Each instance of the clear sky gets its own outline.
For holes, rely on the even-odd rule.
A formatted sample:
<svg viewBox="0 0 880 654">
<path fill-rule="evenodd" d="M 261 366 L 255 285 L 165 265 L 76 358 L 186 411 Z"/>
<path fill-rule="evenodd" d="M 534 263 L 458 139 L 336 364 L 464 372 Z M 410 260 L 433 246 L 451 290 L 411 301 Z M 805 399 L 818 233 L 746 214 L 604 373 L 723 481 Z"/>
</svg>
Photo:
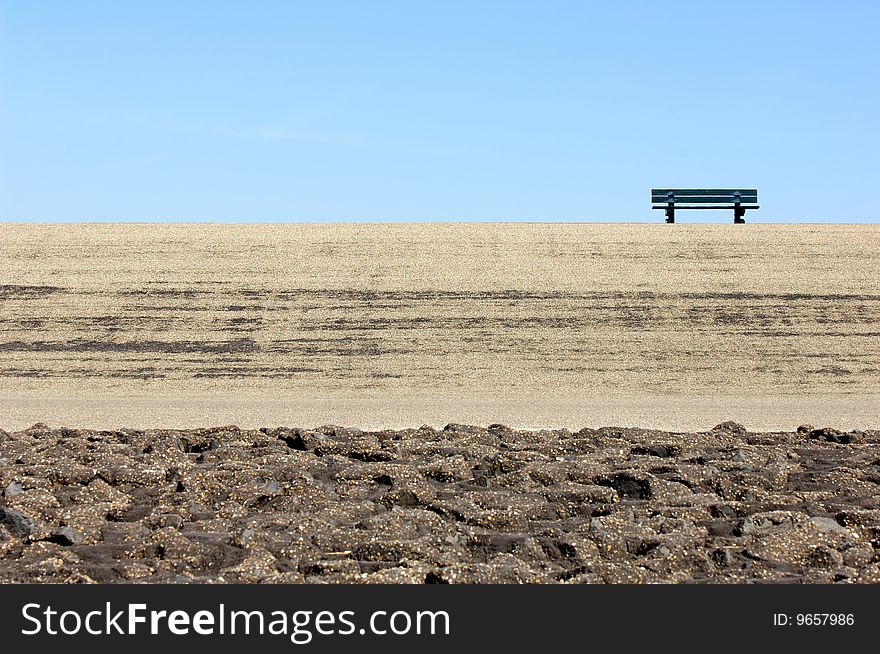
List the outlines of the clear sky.
<svg viewBox="0 0 880 654">
<path fill-rule="evenodd" d="M 695 2 L 429 1 L 73 1 L 0 0 L 0 220 L 216 220 L 220 221 L 413 220 L 662 221 L 662 212 L 650 210 L 651 187 L 757 187 L 762 210 L 745 215 L 749 222 L 880 222 L 880 3 L 875 0 Z M 679 221 L 731 221 L 727 211 L 679 213 Z"/>
</svg>

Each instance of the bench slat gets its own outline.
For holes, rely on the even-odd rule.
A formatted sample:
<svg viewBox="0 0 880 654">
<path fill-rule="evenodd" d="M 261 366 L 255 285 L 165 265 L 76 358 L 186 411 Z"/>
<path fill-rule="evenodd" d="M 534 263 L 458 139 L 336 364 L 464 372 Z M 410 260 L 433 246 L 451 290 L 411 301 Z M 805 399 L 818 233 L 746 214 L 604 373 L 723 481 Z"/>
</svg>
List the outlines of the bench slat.
<svg viewBox="0 0 880 654">
<path fill-rule="evenodd" d="M 683 209 L 681 210 L 694 209 L 723 209 L 730 210 L 735 208 L 729 205 L 711 205 L 689 206 L 690 205 L 675 203 L 675 210 Z M 761 208 L 756 204 L 743 204 L 740 208 L 752 210 Z M 664 206 L 652 206 L 652 209 L 665 209 L 668 207 Z"/>
<path fill-rule="evenodd" d="M 738 191 L 743 195 L 757 195 L 757 189 L 652 189 L 652 195 L 665 195 L 672 191 L 676 196 L 697 195 L 724 195 L 733 194 Z"/>
<path fill-rule="evenodd" d="M 733 203 L 737 201 L 733 196 L 721 195 L 723 196 L 694 196 L 688 197 L 676 196 L 672 199 L 676 204 L 683 203 L 718 203 L 722 202 Z M 741 203 L 753 203 L 757 202 L 757 196 L 741 196 L 738 201 Z M 669 202 L 668 196 L 658 196 L 651 199 L 653 203 L 661 203 L 665 204 Z"/>
</svg>

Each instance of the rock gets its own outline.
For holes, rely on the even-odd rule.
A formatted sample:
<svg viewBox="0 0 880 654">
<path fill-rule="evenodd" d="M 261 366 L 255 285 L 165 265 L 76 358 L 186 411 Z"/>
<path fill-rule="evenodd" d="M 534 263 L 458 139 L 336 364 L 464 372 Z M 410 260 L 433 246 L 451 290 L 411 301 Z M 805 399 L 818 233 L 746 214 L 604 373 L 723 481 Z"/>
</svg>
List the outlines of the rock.
<svg viewBox="0 0 880 654">
<path fill-rule="evenodd" d="M 591 518 L 589 526 L 589 532 L 591 536 L 600 538 L 604 538 L 608 536 L 608 532 L 607 532 L 601 519 L 597 517 L 593 517 L 595 518 Z"/>
<path fill-rule="evenodd" d="M 736 511 L 728 504 L 723 504 L 721 505 L 714 505 L 710 507 L 710 511 L 715 517 L 719 517 L 731 519 L 735 519 L 737 515 Z"/>
<path fill-rule="evenodd" d="M 163 527 L 165 526 L 175 528 L 179 528 L 183 523 L 183 519 L 180 515 L 174 514 L 163 514 L 161 517 L 161 523 Z"/>
<path fill-rule="evenodd" d="M 813 567 L 826 568 L 835 568 L 843 565 L 843 559 L 840 553 L 832 549 L 825 546 L 818 546 L 811 551 L 808 557 L 809 565 Z"/>
<path fill-rule="evenodd" d="M 405 490 L 399 494 L 395 504 L 404 508 L 414 508 L 420 505 L 421 503 L 417 495 L 411 491 Z"/>
<path fill-rule="evenodd" d="M 798 426 L 796 430 L 798 434 L 807 434 L 813 431 L 816 428 L 812 425 L 808 424 L 803 424 Z"/>
<path fill-rule="evenodd" d="M 598 485 L 609 486 L 615 489 L 621 498 L 640 499 L 650 499 L 653 495 L 650 479 L 645 474 L 630 472 L 621 472 L 612 475 L 606 476 L 598 480 Z"/>
<path fill-rule="evenodd" d="M 443 428 L 443 432 L 451 432 L 464 433 L 468 434 L 476 432 L 478 428 L 472 426 L 455 423 L 449 423 Z"/>
<path fill-rule="evenodd" d="M 181 436 L 178 440 L 178 447 L 185 453 L 201 454 L 219 448 L 222 441 L 218 438 L 211 438 L 204 434 L 195 432 L 185 436 Z"/>
<path fill-rule="evenodd" d="M 747 433 L 747 429 L 742 424 L 732 421 L 725 421 L 713 427 L 711 431 L 718 431 L 727 432 L 733 434 L 743 435 Z"/>
<path fill-rule="evenodd" d="M 327 424 L 314 429 L 314 431 L 329 437 L 348 440 L 353 436 L 353 432 L 360 432 L 360 430 L 353 430 L 340 426 L 331 424 Z"/>
<path fill-rule="evenodd" d="M 790 516 L 782 515 L 763 514 L 759 515 L 754 515 L 744 519 L 739 523 L 738 534 L 745 536 L 763 536 L 778 533 L 792 528 L 794 523 Z"/>
<path fill-rule="evenodd" d="M 4 496 L 7 498 L 11 498 L 17 495 L 23 491 L 23 487 L 19 482 L 11 481 L 6 487 L 4 491 Z"/>
<path fill-rule="evenodd" d="M 79 532 L 68 526 L 64 526 L 54 530 L 50 536 L 46 540 L 63 546 L 76 545 L 80 544 L 82 541 L 82 536 Z"/>
<path fill-rule="evenodd" d="M 722 568 L 731 567 L 734 563 L 735 560 L 730 548 L 717 548 L 711 552 L 711 559 L 717 566 Z"/>
<path fill-rule="evenodd" d="M 291 449 L 300 451 L 304 451 L 308 449 L 304 438 L 300 429 L 289 429 L 281 428 L 276 430 L 270 430 L 268 434 L 281 440 Z"/>
<path fill-rule="evenodd" d="M 649 447 L 639 446 L 632 448 L 631 453 L 637 455 L 646 455 L 664 458 L 672 456 L 672 451 L 664 445 L 657 444 Z"/>
<path fill-rule="evenodd" d="M 427 584 L 449 584 L 449 582 L 443 579 L 441 571 L 431 571 L 426 575 L 424 583 Z"/>
<path fill-rule="evenodd" d="M 0 506 L 0 523 L 14 536 L 21 538 L 26 537 L 35 531 L 35 521 L 31 518 L 20 512 L 4 506 Z"/>
<path fill-rule="evenodd" d="M 659 457 L 664 458 L 671 456 L 671 452 L 668 448 L 662 445 L 656 445 L 649 447 L 647 453 L 651 455 Z"/>
<path fill-rule="evenodd" d="M 412 583 L 426 580 L 456 583 L 703 583 L 827 583 L 845 575 L 851 582 L 878 582 L 880 555 L 874 548 L 880 528 L 876 489 L 880 481 L 880 430 L 776 432 L 703 431 L 694 434 L 616 426 L 573 434 L 559 430 L 526 431 L 485 422 L 483 426 L 366 431 L 362 434 L 346 428 L 147 429 L 135 435 L 114 431 L 57 429 L 41 437 L 18 430 L 0 441 L 0 582 L 96 582 L 291 583 Z M 857 440 L 858 446 L 838 445 L 846 437 Z M 378 458 L 383 452 L 394 452 L 393 462 Z"/>
<path fill-rule="evenodd" d="M 870 544 L 865 543 L 847 548 L 843 554 L 844 565 L 860 568 L 870 565 L 873 559 L 874 553 L 873 547 Z"/>
<path fill-rule="evenodd" d="M 808 436 L 810 439 L 823 440 L 829 442 L 844 444 L 850 444 L 853 440 L 852 435 L 844 433 L 839 430 L 828 427 L 816 429 L 809 432 Z"/>
<path fill-rule="evenodd" d="M 815 516 L 810 519 L 820 533 L 827 533 L 837 531 L 848 531 L 845 527 L 841 526 L 837 521 L 832 518 Z"/>
<path fill-rule="evenodd" d="M 708 520 L 703 523 L 707 530 L 710 536 L 721 537 L 731 537 L 735 535 L 740 526 L 738 522 L 734 520 L 717 519 L 715 520 Z"/>
</svg>

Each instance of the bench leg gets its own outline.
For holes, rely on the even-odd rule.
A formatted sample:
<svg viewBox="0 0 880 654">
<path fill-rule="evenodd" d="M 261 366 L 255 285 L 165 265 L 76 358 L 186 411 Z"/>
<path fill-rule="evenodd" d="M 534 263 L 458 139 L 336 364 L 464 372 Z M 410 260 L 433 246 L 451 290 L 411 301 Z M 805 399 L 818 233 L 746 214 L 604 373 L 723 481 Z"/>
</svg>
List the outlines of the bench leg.
<svg viewBox="0 0 880 654">
<path fill-rule="evenodd" d="M 745 208 L 735 207 L 734 210 L 734 224 L 740 224 L 745 223 L 744 216 L 745 212 Z"/>
<path fill-rule="evenodd" d="M 674 223 L 674 206 L 670 203 L 665 210 L 666 218 L 665 223 Z"/>
</svg>

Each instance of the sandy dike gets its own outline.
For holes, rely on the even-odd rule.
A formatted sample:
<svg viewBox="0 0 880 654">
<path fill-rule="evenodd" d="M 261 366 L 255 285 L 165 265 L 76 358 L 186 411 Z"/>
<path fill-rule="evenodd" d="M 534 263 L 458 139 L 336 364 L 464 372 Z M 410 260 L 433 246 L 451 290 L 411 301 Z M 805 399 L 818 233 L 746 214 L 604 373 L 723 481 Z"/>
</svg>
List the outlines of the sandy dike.
<svg viewBox="0 0 880 654">
<path fill-rule="evenodd" d="M 18 430 L 39 421 L 79 427 L 193 427 L 232 423 L 240 426 L 345 424 L 369 428 L 499 422 L 525 428 L 616 425 L 695 430 L 732 418 L 754 429 L 793 429 L 802 422 L 865 429 L 880 424 L 880 292 L 875 255 L 880 249 L 880 225 L 513 224 L 332 224 L 276 225 L 140 224 L 0 225 L 0 427 Z"/>
</svg>

